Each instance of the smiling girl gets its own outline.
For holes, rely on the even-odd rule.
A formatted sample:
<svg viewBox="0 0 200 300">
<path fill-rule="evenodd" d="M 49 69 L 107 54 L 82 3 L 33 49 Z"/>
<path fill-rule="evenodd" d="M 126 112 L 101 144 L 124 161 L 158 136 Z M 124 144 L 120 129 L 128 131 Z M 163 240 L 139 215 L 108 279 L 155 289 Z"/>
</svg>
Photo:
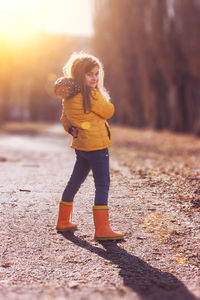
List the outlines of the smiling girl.
<svg viewBox="0 0 200 300">
<path fill-rule="evenodd" d="M 103 67 L 100 61 L 94 56 L 82 52 L 73 54 L 63 69 L 64 76 L 56 81 L 55 86 L 55 92 L 58 97 L 63 98 L 63 109 L 61 119 L 65 130 L 73 135 L 72 146 L 75 150 L 76 156 L 76 160 L 73 171 L 62 196 L 62 200 L 60 201 L 58 221 L 56 228 L 58 232 L 61 231 L 75 230 L 78 226 L 71 222 L 73 200 L 75 195 L 91 170 L 93 174 L 95 186 L 95 196 L 93 210 L 93 215 L 95 227 L 95 240 L 110 240 L 123 239 L 123 234 L 112 231 L 109 224 L 108 207 L 108 194 L 110 182 L 109 167 L 109 156 L 108 147 L 112 145 L 110 129 L 106 120 L 112 117 L 114 110 L 113 104 L 109 101 L 110 97 L 103 84 L 104 76 Z"/>
</svg>

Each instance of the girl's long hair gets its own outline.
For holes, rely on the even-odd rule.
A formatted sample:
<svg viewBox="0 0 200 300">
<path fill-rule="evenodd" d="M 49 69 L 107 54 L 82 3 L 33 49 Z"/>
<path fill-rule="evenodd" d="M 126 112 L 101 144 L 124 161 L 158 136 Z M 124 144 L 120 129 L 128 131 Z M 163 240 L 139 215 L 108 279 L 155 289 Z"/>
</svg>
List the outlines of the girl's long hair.
<svg viewBox="0 0 200 300">
<path fill-rule="evenodd" d="M 104 88 L 104 72 L 102 64 L 97 57 L 88 54 L 83 52 L 79 52 L 79 53 L 74 52 L 71 56 L 66 64 L 63 68 L 63 70 L 64 76 L 73 78 L 76 81 L 80 84 L 81 92 L 83 96 L 83 104 L 84 112 L 87 113 L 91 111 L 91 99 L 90 101 L 91 93 L 91 88 L 85 84 L 85 74 L 91 71 L 91 69 L 97 66 L 99 67 L 99 80 L 96 88 L 104 97 L 108 102 L 110 98 L 108 91 Z"/>
</svg>

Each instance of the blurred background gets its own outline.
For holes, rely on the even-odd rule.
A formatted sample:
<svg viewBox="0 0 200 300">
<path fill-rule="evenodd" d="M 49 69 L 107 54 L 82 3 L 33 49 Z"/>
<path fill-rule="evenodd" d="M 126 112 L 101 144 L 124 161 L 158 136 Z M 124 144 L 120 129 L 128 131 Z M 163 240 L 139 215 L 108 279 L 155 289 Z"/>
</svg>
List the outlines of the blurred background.
<svg viewBox="0 0 200 300">
<path fill-rule="evenodd" d="M 105 86 L 110 92 L 116 111 L 113 121 L 118 124 L 142 128 L 167 129 L 177 132 L 195 133 L 200 136 L 200 0 L 72 0 L 8 0 L 1 3 L 0 12 L 0 127 L 6 122 L 55 122 L 59 121 L 61 110 L 60 100 L 55 97 L 53 90 L 55 80 L 62 75 L 62 67 L 73 52 L 82 50 L 98 56 L 105 66 Z"/>
</svg>

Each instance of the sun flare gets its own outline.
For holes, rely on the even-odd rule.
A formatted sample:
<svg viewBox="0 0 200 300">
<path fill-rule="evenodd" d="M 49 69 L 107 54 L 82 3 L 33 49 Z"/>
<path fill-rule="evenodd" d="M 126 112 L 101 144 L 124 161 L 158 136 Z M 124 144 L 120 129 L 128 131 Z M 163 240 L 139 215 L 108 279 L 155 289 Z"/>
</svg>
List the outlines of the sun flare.
<svg viewBox="0 0 200 300">
<path fill-rule="evenodd" d="M 75 34 L 79 34 L 92 35 L 92 23 L 91 0 L 7 0 L 1 2 L 0 9 L 0 35 L 8 39 L 21 41 L 29 38 L 36 33 L 41 32 L 47 32 Z"/>
<path fill-rule="evenodd" d="M 31 35 L 37 32 L 40 28 L 40 22 L 36 21 L 35 17 L 39 17 L 40 13 L 37 8 L 38 0 L 33 1 L 19 0 L 7 0 L 2 2 L 0 8 L 0 34 L 9 39 L 26 39 Z"/>
</svg>

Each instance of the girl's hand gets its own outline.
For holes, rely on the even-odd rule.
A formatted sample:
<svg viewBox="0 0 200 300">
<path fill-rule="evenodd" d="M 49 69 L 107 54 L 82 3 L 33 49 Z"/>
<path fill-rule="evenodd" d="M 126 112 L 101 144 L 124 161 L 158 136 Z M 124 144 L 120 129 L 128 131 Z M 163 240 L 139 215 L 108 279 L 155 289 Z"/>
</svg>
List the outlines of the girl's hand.
<svg viewBox="0 0 200 300">
<path fill-rule="evenodd" d="M 69 129 L 69 133 L 75 138 L 79 137 L 78 136 L 78 128 L 73 126 L 72 125 Z"/>
</svg>

